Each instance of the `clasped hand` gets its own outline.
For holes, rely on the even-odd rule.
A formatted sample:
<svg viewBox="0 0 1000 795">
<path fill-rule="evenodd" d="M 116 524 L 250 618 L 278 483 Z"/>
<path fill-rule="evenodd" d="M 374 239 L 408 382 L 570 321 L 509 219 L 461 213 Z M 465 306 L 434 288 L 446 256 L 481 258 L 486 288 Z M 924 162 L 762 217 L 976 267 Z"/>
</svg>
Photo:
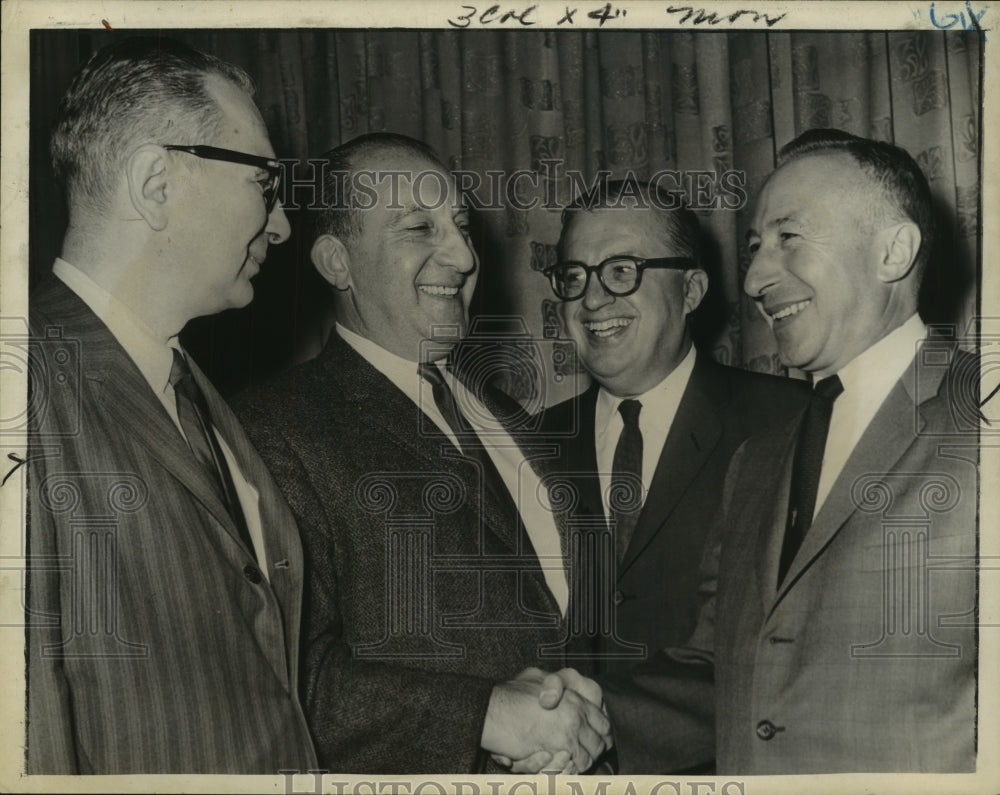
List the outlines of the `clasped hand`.
<svg viewBox="0 0 1000 795">
<path fill-rule="evenodd" d="M 603 695 L 598 684 L 570 668 L 548 675 L 536 668 L 528 668 L 512 680 L 494 686 L 482 735 L 482 747 L 491 753 L 495 760 L 518 773 L 535 773 L 544 770 L 571 774 L 588 770 L 602 753 L 612 745 L 610 723 L 603 709 Z"/>
</svg>

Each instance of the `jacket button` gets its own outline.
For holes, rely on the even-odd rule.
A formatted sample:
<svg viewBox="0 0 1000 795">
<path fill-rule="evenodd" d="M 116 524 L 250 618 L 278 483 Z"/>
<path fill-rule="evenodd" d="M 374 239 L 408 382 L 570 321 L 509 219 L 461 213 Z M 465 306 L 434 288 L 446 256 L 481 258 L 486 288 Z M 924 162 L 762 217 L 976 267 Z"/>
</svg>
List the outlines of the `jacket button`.
<svg viewBox="0 0 1000 795">
<path fill-rule="evenodd" d="M 263 577 L 258 568 L 249 564 L 244 567 L 243 572 L 244 578 L 254 585 L 262 583 Z"/>
<path fill-rule="evenodd" d="M 757 736 L 762 740 L 767 741 L 771 740 L 783 727 L 776 727 L 770 720 L 762 720 L 757 724 L 756 731 Z"/>
<path fill-rule="evenodd" d="M 613 595 L 614 606 L 620 606 L 625 600 L 625 596 L 620 590 L 616 590 Z"/>
</svg>

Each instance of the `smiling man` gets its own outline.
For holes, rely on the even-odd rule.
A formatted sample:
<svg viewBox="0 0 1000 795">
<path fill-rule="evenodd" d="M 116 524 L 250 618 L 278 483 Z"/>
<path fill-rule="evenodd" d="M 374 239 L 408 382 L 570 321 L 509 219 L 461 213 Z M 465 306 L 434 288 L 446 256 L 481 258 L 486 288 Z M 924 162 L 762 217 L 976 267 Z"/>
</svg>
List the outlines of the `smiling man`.
<svg viewBox="0 0 1000 795">
<path fill-rule="evenodd" d="M 696 217 L 671 197 L 635 180 L 608 183 L 593 200 L 580 199 L 564 212 L 558 262 L 548 272 L 566 335 L 575 342 L 577 355 L 594 380 L 590 390 L 545 412 L 544 427 L 560 447 L 560 471 L 576 473 L 581 495 L 578 518 L 597 517 L 599 522 L 576 522 L 589 533 L 611 533 L 614 543 L 604 546 L 595 540 L 580 539 L 579 549 L 607 552 L 578 562 L 571 608 L 577 630 L 570 645 L 575 665 L 600 674 L 621 673 L 659 649 L 685 640 L 694 628 L 698 604 L 698 567 L 731 455 L 749 435 L 790 416 L 804 405 L 803 383 L 719 365 L 692 345 L 690 319 L 708 290 L 708 276 L 701 266 L 700 228 Z M 613 504 L 627 492 L 630 476 L 638 493 L 627 508 Z"/>
<path fill-rule="evenodd" d="M 236 408 L 287 496 L 304 534 L 310 586 L 305 612 L 307 709 L 323 766 L 343 772 L 392 773 L 457 773 L 486 771 L 490 753 L 519 760 L 538 750 L 567 751 L 576 770 L 585 770 L 606 746 L 607 724 L 596 687 L 581 687 L 597 705 L 573 693 L 550 714 L 536 703 L 541 678 L 524 667 L 559 662 L 558 648 L 568 596 L 559 530 L 542 503 L 540 475 L 525 458 L 513 413 L 497 394 L 471 392 L 454 373 L 452 350 L 467 331 L 469 304 L 478 276 L 478 261 L 470 239 L 468 214 L 448 172 L 425 144 L 404 136 L 379 132 L 350 141 L 326 154 L 325 206 L 318 214 L 312 261 L 332 290 L 338 324 L 320 356 L 238 399 Z"/>
<path fill-rule="evenodd" d="M 179 344 L 178 335 L 190 319 L 250 303 L 255 276 L 270 247 L 288 239 L 289 226 L 276 195 L 279 166 L 252 94 L 252 82 L 241 69 L 167 39 L 126 39 L 97 52 L 76 77 L 60 106 L 50 144 L 54 167 L 66 186 L 70 222 L 52 275 L 31 292 L 32 380 L 29 465 L 28 771 L 46 774 L 230 773 L 275 775 L 282 769 L 312 769 L 316 761 L 298 694 L 298 635 L 303 583 L 302 549 L 289 508 L 231 411 Z"/>
<path fill-rule="evenodd" d="M 749 438 L 732 459 L 703 573 L 704 605 L 690 640 L 657 655 L 627 681 L 602 680 L 622 772 L 663 773 L 684 767 L 711 753 L 712 730 L 718 772 L 729 774 L 884 772 L 972 772 L 976 764 L 978 407 L 979 359 L 957 347 L 954 333 L 929 334 L 917 313 L 917 296 L 934 237 L 929 184 L 911 156 L 899 147 L 833 130 L 810 130 L 786 146 L 758 198 L 748 239 L 752 258 L 744 287 L 771 324 L 783 361 L 811 373 L 815 386 L 807 409 L 792 420 Z"/>
</svg>

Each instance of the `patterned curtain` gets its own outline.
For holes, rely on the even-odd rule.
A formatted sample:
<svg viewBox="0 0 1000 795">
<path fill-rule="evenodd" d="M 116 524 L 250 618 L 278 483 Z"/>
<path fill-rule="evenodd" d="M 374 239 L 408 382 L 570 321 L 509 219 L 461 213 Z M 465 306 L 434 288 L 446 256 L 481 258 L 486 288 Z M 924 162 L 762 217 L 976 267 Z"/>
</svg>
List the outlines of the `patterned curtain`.
<svg viewBox="0 0 1000 795">
<path fill-rule="evenodd" d="M 244 67 L 257 80 L 259 102 L 279 156 L 299 159 L 297 178 L 308 179 L 307 159 L 361 133 L 384 129 L 426 139 L 450 167 L 478 174 L 484 201 L 492 183 L 510 190 L 516 201 L 478 212 L 477 244 L 483 265 L 474 310 L 483 319 L 476 329 L 505 334 L 533 358 L 534 366 L 502 367 L 501 386 L 528 405 L 551 404 L 583 386 L 570 348 L 558 339 L 552 293 L 540 271 L 554 259 L 562 205 L 602 170 L 619 179 L 630 172 L 642 178 L 664 170 L 710 173 L 708 195 L 719 189 L 714 176 L 733 170 L 744 174 L 748 205 L 698 212 L 708 236 L 713 293 L 698 321 L 699 345 L 721 362 L 782 374 L 769 331 L 740 287 L 748 260 L 743 241 L 755 194 L 774 167 L 776 150 L 807 128 L 831 126 L 899 144 L 913 154 L 929 178 L 940 212 L 936 267 L 928 275 L 922 312 L 928 321 L 955 323 L 962 334 L 976 312 L 980 209 L 981 41 L 974 32 L 679 32 L 218 30 L 168 33 Z M 330 323 L 324 292 L 308 261 L 308 224 L 292 212 L 295 238 L 272 254 L 251 310 L 195 324 L 191 345 L 223 386 L 232 388 L 318 351 Z M 48 32 L 33 39 L 33 108 L 44 132 L 33 144 L 32 190 L 45 200 L 57 201 L 45 182 L 44 134 L 57 97 L 88 52 L 103 43 L 101 33 Z M 57 252 L 58 218 L 32 206 L 32 268 L 45 270 Z"/>
</svg>

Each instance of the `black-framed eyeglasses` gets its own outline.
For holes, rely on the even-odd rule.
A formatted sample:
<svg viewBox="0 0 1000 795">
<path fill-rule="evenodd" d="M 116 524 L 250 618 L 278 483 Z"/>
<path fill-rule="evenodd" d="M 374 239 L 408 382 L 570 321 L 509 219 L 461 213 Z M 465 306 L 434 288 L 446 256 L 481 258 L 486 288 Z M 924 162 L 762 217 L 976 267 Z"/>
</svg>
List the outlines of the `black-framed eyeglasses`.
<svg viewBox="0 0 1000 795">
<path fill-rule="evenodd" d="M 282 171 L 281 166 L 278 160 L 227 149 L 206 145 L 163 145 L 164 149 L 184 152 L 200 158 L 234 163 L 251 166 L 264 170 L 268 173 L 268 178 L 262 187 L 267 215 L 271 213 L 277 200 L 277 194 Z"/>
<path fill-rule="evenodd" d="M 639 290 L 643 271 L 649 268 L 660 268 L 686 270 L 696 267 L 693 259 L 686 257 L 643 258 L 621 255 L 609 258 L 594 266 L 590 266 L 574 261 L 562 261 L 544 270 L 557 297 L 564 301 L 578 300 L 586 293 L 592 273 L 596 272 L 599 282 L 606 293 L 618 297 L 628 296 Z"/>
</svg>

